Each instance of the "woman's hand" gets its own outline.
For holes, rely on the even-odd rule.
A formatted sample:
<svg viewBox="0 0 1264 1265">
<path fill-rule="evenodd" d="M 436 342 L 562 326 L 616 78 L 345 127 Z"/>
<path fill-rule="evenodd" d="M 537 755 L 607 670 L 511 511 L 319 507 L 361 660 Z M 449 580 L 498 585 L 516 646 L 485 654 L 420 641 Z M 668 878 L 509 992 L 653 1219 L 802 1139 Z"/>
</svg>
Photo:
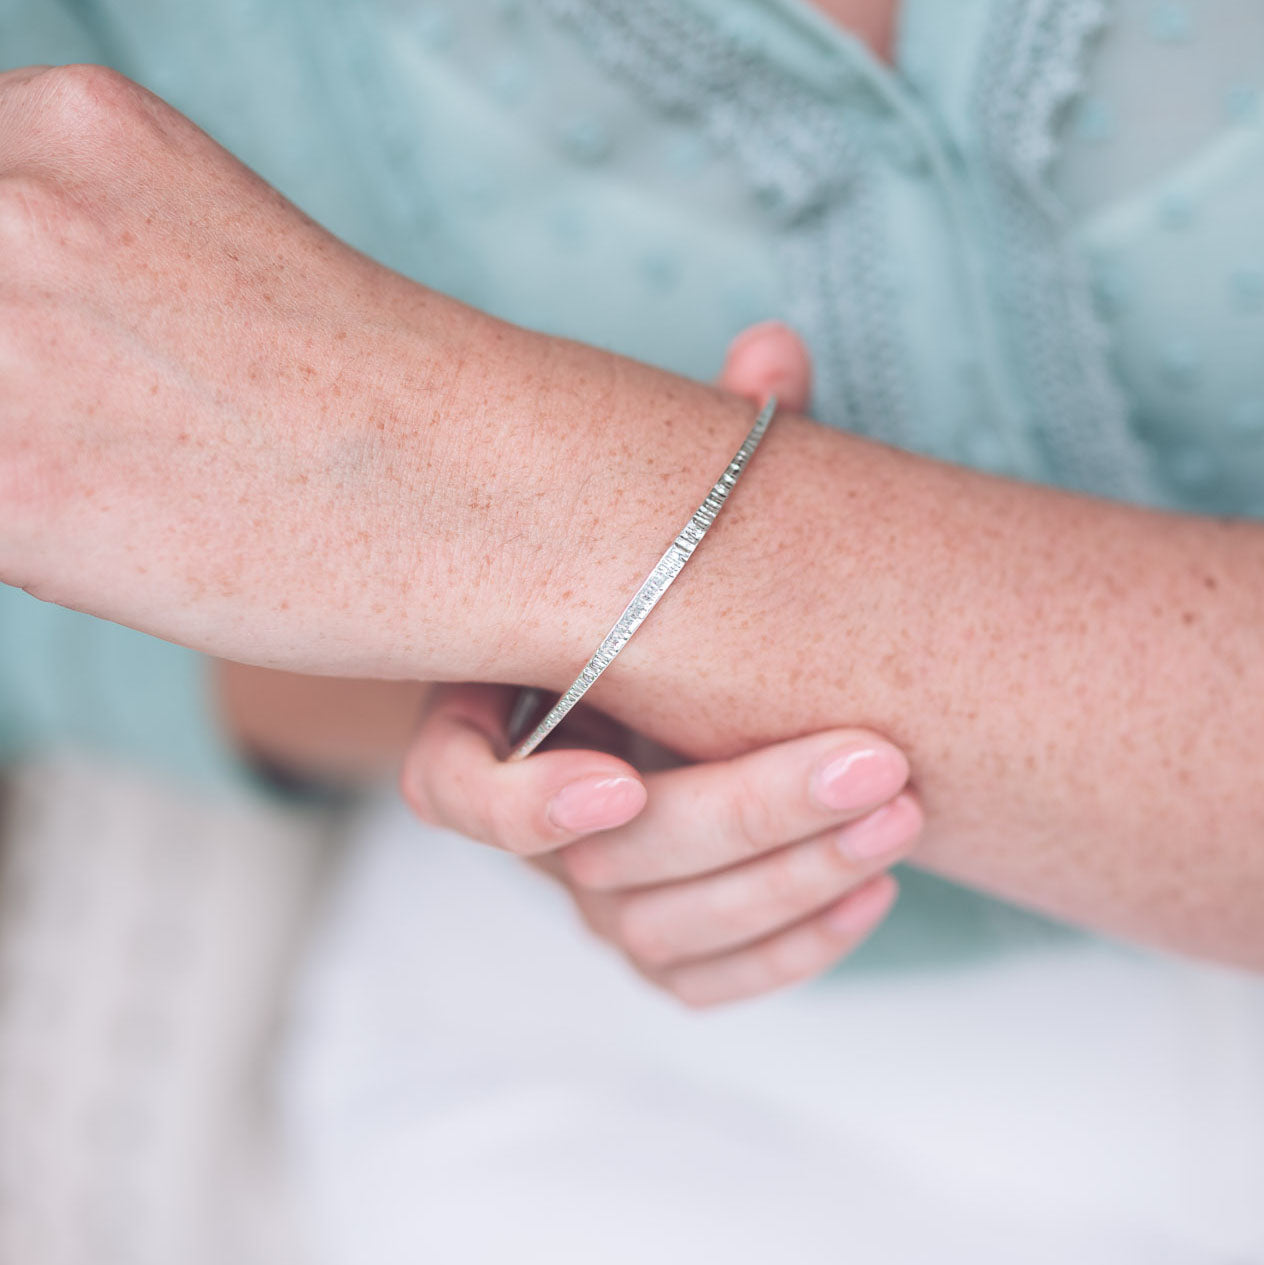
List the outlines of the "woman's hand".
<svg viewBox="0 0 1264 1265">
<path fill-rule="evenodd" d="M 692 1006 L 707 1006 L 754 996 L 812 977 L 849 952 L 878 924 L 894 902 L 896 885 L 885 869 L 909 854 L 921 829 L 921 812 L 907 785 L 909 767 L 900 751 L 864 730 L 835 730 L 780 743 L 734 759 L 643 774 L 611 752 L 590 749 L 544 750 L 519 763 L 503 763 L 509 745 L 504 729 L 514 691 L 506 687 L 466 685 L 436 689 L 401 778 L 405 797 L 420 818 L 534 860 L 567 887 L 590 928 L 623 952 L 644 976 Z M 627 740 L 608 725 L 597 741 Z M 591 711 L 579 721 L 592 729 L 598 721 Z"/>
<path fill-rule="evenodd" d="M 582 705 L 567 721 L 565 735 L 604 750 L 546 750 L 519 764 L 501 763 L 509 744 L 504 728 L 514 691 L 503 687 L 462 686 L 441 689 L 433 696 L 402 780 L 405 796 L 423 818 L 533 859 L 567 887 L 590 928 L 621 950 L 644 976 L 695 1006 L 751 997 L 814 975 L 851 950 L 886 915 L 897 891 L 885 868 L 908 854 L 921 828 L 921 811 L 907 787 L 908 765 L 899 750 L 861 730 L 837 730 L 778 744 L 733 760 L 674 769 L 672 756 Z M 784 326 L 768 324 L 748 329 L 731 347 L 720 385 L 757 400 L 775 391 L 792 410 L 806 407 L 811 366 L 803 343 Z"/>
<path fill-rule="evenodd" d="M 334 239 L 172 108 L 124 77 L 99 66 L 71 66 L 0 73 L 0 578 L 43 597 L 244 662 L 351 675 L 417 677 L 436 668 L 474 678 L 498 643 L 491 594 L 511 611 L 521 604 L 515 538 L 487 508 L 512 517 L 523 475 L 498 459 L 499 423 L 451 400 L 477 332 L 480 370 L 495 363 L 494 323 L 375 264 Z"/>
</svg>

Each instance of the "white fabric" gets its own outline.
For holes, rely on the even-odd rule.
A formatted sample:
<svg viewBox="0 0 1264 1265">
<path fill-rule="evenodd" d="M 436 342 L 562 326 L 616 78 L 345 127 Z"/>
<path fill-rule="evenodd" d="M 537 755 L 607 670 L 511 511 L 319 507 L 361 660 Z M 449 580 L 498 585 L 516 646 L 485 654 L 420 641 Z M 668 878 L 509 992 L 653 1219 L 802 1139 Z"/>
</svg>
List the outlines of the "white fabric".
<svg viewBox="0 0 1264 1265">
<path fill-rule="evenodd" d="M 1129 196 L 1150 183 L 1167 178 L 1225 132 L 1255 114 L 1264 80 L 1264 5 L 1258 0 L 1110 0 L 1109 15 L 1088 61 L 1087 89 L 1074 102 L 1068 124 L 1062 131 L 1054 177 L 1059 194 L 1077 217 Z"/>
<path fill-rule="evenodd" d="M 973 970 L 845 976 L 754 1005 L 696 1016 L 659 997 L 578 928 L 561 893 L 520 864 L 387 810 L 368 823 L 309 975 L 287 1065 L 287 1115 L 306 1202 L 327 1265 L 707 1262 L 1022 1265 L 1155 1265 L 1264 1260 L 1264 981 L 1097 944 L 1013 958 Z"/>
<path fill-rule="evenodd" d="M 255 803 L 232 805 L 177 791 L 126 769 L 68 756 L 13 771 L 0 876 L 0 1265 L 297 1265 L 303 1258 L 289 1214 L 284 1172 L 277 1160 L 268 1082 L 276 1027 L 320 869 L 323 833 L 313 817 Z"/>
</svg>

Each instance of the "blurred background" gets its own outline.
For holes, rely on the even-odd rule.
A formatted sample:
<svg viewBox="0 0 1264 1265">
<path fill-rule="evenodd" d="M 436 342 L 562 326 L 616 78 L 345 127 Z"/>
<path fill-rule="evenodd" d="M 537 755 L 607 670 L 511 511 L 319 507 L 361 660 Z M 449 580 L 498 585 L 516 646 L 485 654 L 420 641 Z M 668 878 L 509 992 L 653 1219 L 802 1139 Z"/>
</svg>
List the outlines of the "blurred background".
<svg viewBox="0 0 1264 1265">
<path fill-rule="evenodd" d="M 1093 942 L 934 973 L 843 972 L 827 983 L 708 1015 L 690 1014 L 653 991 L 585 935 L 560 891 L 512 860 L 416 824 L 387 799 L 350 811 L 225 803 L 182 791 L 103 759 L 67 757 L 21 765 L 9 774 L 0 888 L 0 1260 L 6 1265 L 392 1265 L 422 1261 L 786 1261 L 1135 1263 L 1258 1262 L 1261 1241 L 1264 1002 L 1258 980 Z"/>
</svg>

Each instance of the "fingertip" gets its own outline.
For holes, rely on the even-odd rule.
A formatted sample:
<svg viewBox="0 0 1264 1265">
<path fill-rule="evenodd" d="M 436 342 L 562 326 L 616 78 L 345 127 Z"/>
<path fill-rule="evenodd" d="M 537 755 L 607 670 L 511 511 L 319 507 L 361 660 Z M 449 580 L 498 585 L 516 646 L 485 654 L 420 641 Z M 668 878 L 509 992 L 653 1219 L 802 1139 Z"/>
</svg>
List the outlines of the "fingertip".
<svg viewBox="0 0 1264 1265">
<path fill-rule="evenodd" d="M 770 394 L 776 394 L 782 407 L 792 411 L 805 411 L 811 392 L 812 367 L 810 355 L 801 337 L 782 321 L 766 321 L 749 328 L 737 336 L 729 346 L 721 382 L 729 389 L 760 402 Z"/>
<path fill-rule="evenodd" d="M 884 871 L 851 892 L 825 913 L 824 918 L 830 930 L 850 941 L 858 940 L 868 935 L 889 912 L 898 896 L 899 886 L 894 877 Z"/>
<path fill-rule="evenodd" d="M 727 354 L 728 360 L 741 355 L 753 346 L 763 343 L 770 339 L 779 339 L 785 336 L 796 337 L 788 325 L 778 319 L 768 319 L 754 324 L 744 329 L 731 340 Z"/>
<path fill-rule="evenodd" d="M 648 790 L 636 770 L 622 762 L 612 762 L 595 768 L 590 761 L 583 769 L 568 770 L 564 776 L 551 770 L 544 805 L 544 817 L 560 842 L 572 842 L 589 835 L 619 828 L 640 815 L 648 801 Z"/>
<path fill-rule="evenodd" d="M 806 744 L 814 758 L 809 780 L 810 797 L 822 810 L 852 818 L 869 812 L 893 800 L 907 786 L 911 772 L 907 757 L 901 749 L 878 735 L 862 730 L 840 730 L 812 737 Z"/>
</svg>

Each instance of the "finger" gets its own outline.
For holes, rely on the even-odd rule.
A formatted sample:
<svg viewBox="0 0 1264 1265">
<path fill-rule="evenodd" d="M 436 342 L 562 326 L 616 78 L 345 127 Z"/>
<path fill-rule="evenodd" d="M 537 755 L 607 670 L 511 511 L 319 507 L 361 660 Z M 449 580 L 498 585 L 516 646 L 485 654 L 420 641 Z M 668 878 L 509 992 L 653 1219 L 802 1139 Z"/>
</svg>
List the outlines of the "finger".
<svg viewBox="0 0 1264 1265">
<path fill-rule="evenodd" d="M 636 770 L 620 759 L 598 751 L 568 750 L 539 753 L 527 761 L 504 763 L 506 720 L 515 691 L 508 686 L 460 685 L 437 688 L 404 763 L 399 785 L 406 801 L 423 819 L 522 856 L 552 850 L 591 832 L 624 824 L 643 808 L 647 792 Z"/>
<path fill-rule="evenodd" d="M 907 783 L 910 768 L 902 752 L 876 735 L 860 730 L 833 730 L 780 743 L 729 760 L 668 770 L 646 777 L 650 803 L 632 824 L 611 834 L 579 842 L 565 851 L 564 863 L 576 883 L 599 891 L 662 883 L 727 868 L 866 814 L 896 796 Z"/>
<path fill-rule="evenodd" d="M 651 977 L 689 1007 L 703 1008 L 759 996 L 813 978 L 855 949 L 880 923 L 892 907 L 899 889 L 891 875 L 881 874 L 828 909 L 791 928 L 774 935 L 760 943 L 714 959 L 668 969 Z"/>
<path fill-rule="evenodd" d="M 750 327 L 736 337 L 730 346 L 719 382 L 722 387 L 761 403 L 772 393 L 778 396 L 781 406 L 790 411 L 803 412 L 807 410 L 812 388 L 812 368 L 810 355 L 802 339 L 784 323 L 769 321 Z"/>
<path fill-rule="evenodd" d="M 913 794 L 906 792 L 887 805 L 857 822 L 777 851 L 746 864 L 706 877 L 626 894 L 612 913 L 612 936 L 639 964 L 652 969 L 709 957 L 764 940 L 781 929 L 797 924 L 838 900 L 911 852 L 922 829 L 922 814 Z"/>
</svg>

